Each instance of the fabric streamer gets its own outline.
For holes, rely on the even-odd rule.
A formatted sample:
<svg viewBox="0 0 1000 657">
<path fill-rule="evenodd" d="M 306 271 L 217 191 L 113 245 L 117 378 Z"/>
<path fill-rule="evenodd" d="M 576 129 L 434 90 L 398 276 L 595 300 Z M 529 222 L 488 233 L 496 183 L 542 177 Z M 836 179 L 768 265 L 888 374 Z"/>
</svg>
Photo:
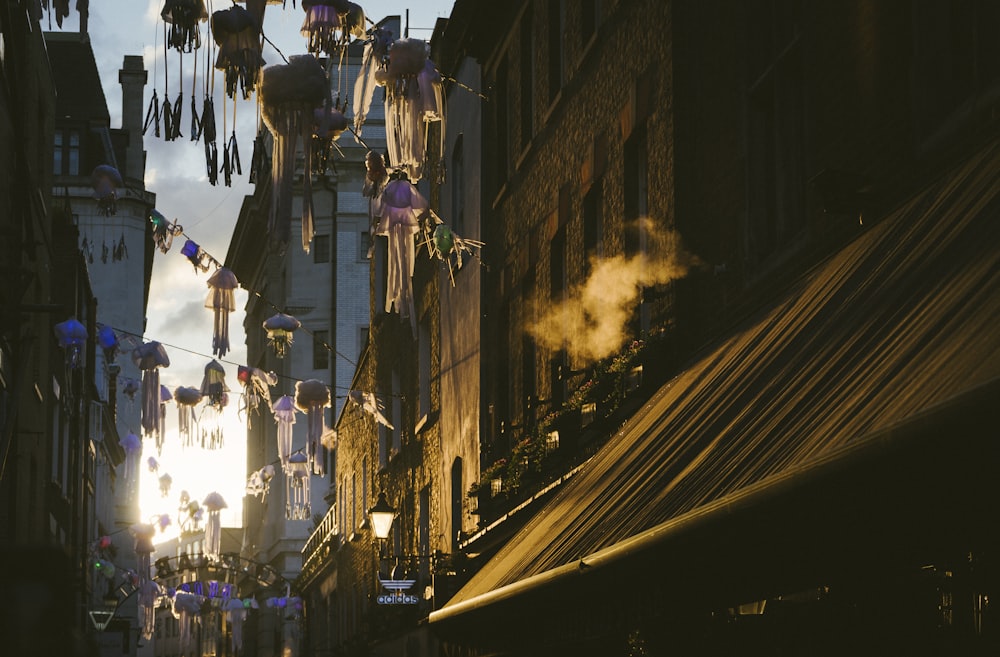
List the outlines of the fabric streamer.
<svg viewBox="0 0 1000 657">
<path fill-rule="evenodd" d="M 277 451 L 282 468 L 285 473 L 289 473 L 289 461 L 292 452 L 293 436 L 293 426 L 295 422 L 295 406 L 292 397 L 286 395 L 281 397 L 273 404 L 272 411 L 277 427 Z"/>
</svg>

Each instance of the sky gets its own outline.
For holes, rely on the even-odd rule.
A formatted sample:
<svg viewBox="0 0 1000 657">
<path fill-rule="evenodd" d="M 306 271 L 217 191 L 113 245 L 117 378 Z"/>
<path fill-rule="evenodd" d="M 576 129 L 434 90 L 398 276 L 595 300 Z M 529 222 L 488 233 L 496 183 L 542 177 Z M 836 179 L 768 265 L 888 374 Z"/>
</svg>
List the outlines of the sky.
<svg viewBox="0 0 1000 657">
<path fill-rule="evenodd" d="M 180 81 L 178 52 L 168 52 L 164 71 L 162 0 L 103 0 L 91 3 L 88 30 L 99 69 L 113 129 L 121 126 L 121 88 L 117 77 L 125 55 L 143 55 L 148 77 L 143 108 L 148 107 L 154 87 L 162 102 L 168 85 L 171 102 L 179 89 L 184 91 L 183 138 L 170 142 L 154 137 L 151 129 L 143 140 L 147 155 L 145 188 L 157 195 L 156 210 L 182 225 L 185 233 L 218 261 L 224 261 L 243 198 L 254 190 L 246 181 L 256 129 L 254 98 L 236 105 L 236 134 L 244 176 L 234 175 L 231 188 L 224 186 L 221 174 L 217 187 L 207 181 L 203 145 L 189 140 L 192 55 L 184 55 L 184 78 Z M 146 459 L 156 451 L 148 439 L 144 446 L 140 504 L 142 517 L 148 520 L 165 513 L 173 516 L 173 526 L 156 538 L 158 542 L 176 535 L 180 490 L 188 491 L 192 499 L 201 501 L 210 492 L 218 490 L 229 505 L 222 515 L 223 526 L 242 525 L 242 498 L 246 481 L 245 428 L 235 409 L 240 387 L 236 378 L 237 365 L 246 362 L 243 325 L 246 291 L 237 291 L 237 311 L 230 316 L 232 350 L 223 361 L 232 398 L 224 416 L 225 446 L 222 450 L 180 449 L 177 433 L 177 408 L 168 406 L 167 441 L 155 474 L 146 467 Z M 172 364 L 161 371 L 161 382 L 172 390 L 178 386 L 200 386 L 205 365 L 212 359 L 212 313 L 204 307 L 208 274 L 198 273 L 179 252 L 183 238 L 166 255 L 156 251 L 147 312 L 146 340 L 157 340 L 165 345 Z M 299 32 L 305 13 L 290 0 L 286 7 L 267 5 L 263 32 L 277 49 L 266 44 L 262 55 L 267 65 L 284 63 L 282 57 L 306 53 L 306 42 Z M 449 16 L 454 0 L 418 0 L 409 7 L 403 2 L 375 0 L 358 3 L 375 23 L 388 15 L 409 16 L 410 37 L 429 39 L 437 18 Z M 221 75 L 215 81 L 219 157 L 221 162 L 223 138 Z M 43 15 L 43 30 L 78 32 L 78 14 L 73 10 L 60 28 Z M 158 477 L 166 472 L 173 480 L 168 497 L 160 495 Z M 230 1 L 206 0 L 209 12 L 231 6 Z M 232 101 L 226 98 L 226 132 L 232 132 Z M 204 80 L 199 69 L 197 90 Z"/>
</svg>

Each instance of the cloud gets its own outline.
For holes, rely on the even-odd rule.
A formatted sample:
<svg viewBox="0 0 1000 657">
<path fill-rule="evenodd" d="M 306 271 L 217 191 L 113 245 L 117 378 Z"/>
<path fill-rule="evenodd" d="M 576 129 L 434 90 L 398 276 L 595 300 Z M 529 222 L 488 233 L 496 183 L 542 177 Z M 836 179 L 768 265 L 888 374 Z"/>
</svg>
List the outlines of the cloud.
<svg viewBox="0 0 1000 657">
<path fill-rule="evenodd" d="M 639 300 L 643 288 L 667 283 L 685 276 L 689 269 L 700 264 L 697 258 L 683 250 L 677 233 L 655 231 L 652 222 L 646 221 L 645 228 L 649 243 L 648 253 L 629 257 L 621 255 L 608 258 L 593 258 L 590 263 L 591 274 L 584 283 L 571 289 L 566 300 L 556 304 L 536 301 L 534 316 L 539 318 L 526 329 L 540 346 L 555 351 L 565 348 L 573 360 L 595 361 L 617 352 L 625 341 L 633 337 L 628 332 L 628 324 Z"/>
</svg>

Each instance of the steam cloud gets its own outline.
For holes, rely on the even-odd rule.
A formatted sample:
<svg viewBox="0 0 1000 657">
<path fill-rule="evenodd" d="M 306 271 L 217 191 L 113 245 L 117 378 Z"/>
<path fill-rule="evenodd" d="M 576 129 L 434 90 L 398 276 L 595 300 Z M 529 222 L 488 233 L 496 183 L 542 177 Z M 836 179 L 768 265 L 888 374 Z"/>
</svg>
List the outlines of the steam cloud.
<svg viewBox="0 0 1000 657">
<path fill-rule="evenodd" d="M 698 259 L 681 248 L 679 236 L 675 233 L 656 233 L 648 230 L 651 223 L 647 221 L 647 232 L 651 246 L 650 253 L 627 257 L 623 255 L 607 258 L 592 258 L 590 275 L 584 283 L 571 289 L 566 300 L 557 304 L 537 304 L 535 315 L 538 319 L 526 329 L 539 346 L 552 350 L 566 349 L 572 359 L 592 361 L 601 359 L 617 352 L 628 338 L 627 325 L 637 305 L 641 290 L 645 287 L 666 283 L 685 276 L 689 269 L 700 264 Z"/>
</svg>

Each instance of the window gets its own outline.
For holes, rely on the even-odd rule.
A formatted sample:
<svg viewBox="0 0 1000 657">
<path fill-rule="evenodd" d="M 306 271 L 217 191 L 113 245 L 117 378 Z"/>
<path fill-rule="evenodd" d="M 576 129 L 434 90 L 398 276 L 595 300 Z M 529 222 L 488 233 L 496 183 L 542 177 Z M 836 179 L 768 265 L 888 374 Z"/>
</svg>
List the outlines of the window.
<svg viewBox="0 0 1000 657">
<path fill-rule="evenodd" d="M 797 4 L 776 1 L 766 5 L 765 11 L 750 13 L 755 20 L 750 24 L 752 80 L 749 90 L 747 139 L 749 188 L 747 222 L 744 238 L 746 260 L 751 266 L 758 265 L 788 249 L 804 227 L 803 130 L 803 90 Z"/>
<path fill-rule="evenodd" d="M 386 266 L 388 247 L 387 239 L 381 238 L 375 241 L 373 252 L 375 260 L 374 267 L 374 281 L 376 286 L 374 300 L 374 313 L 380 315 L 385 313 L 385 306 L 387 279 L 387 270 Z"/>
<path fill-rule="evenodd" d="M 453 147 L 452 162 L 450 170 L 451 186 L 451 215 L 454 231 L 461 236 L 465 236 L 464 213 L 465 208 L 464 187 L 464 140 L 463 135 L 459 134 Z"/>
<path fill-rule="evenodd" d="M 315 330 L 313 333 L 313 370 L 325 370 L 329 368 L 329 358 L 330 354 L 329 341 L 329 330 Z"/>
<path fill-rule="evenodd" d="M 533 134 L 533 95 L 534 73 L 533 40 L 533 25 L 532 16 L 533 4 L 528 3 L 522 16 L 520 28 L 520 56 L 519 60 L 520 72 L 520 142 L 522 150 L 529 144 Z"/>
<path fill-rule="evenodd" d="M 313 259 L 314 263 L 326 263 L 330 262 L 330 235 L 314 235 L 312 248 L 313 254 Z"/>
<path fill-rule="evenodd" d="M 357 475 L 356 472 L 352 474 L 351 497 L 351 532 L 355 531 L 358 526 L 357 521 Z"/>
<path fill-rule="evenodd" d="M 80 175 L 80 132 L 76 130 L 56 130 L 55 135 L 53 170 L 55 175 Z"/>
<path fill-rule="evenodd" d="M 369 496 L 367 484 L 368 482 L 368 464 L 367 455 L 363 456 L 362 471 L 362 504 L 364 509 L 363 516 L 367 513 L 366 508 L 368 504 Z"/>
<path fill-rule="evenodd" d="M 564 13 L 563 0 L 549 0 L 548 5 L 548 77 L 549 103 L 553 101 L 561 90 L 563 83 L 563 19 Z"/>
<path fill-rule="evenodd" d="M 643 222 L 648 213 L 648 167 L 647 134 L 645 123 L 635 128 L 626 140 L 624 147 L 624 209 L 625 231 L 625 255 L 631 257 L 647 251 L 645 228 Z"/>
<path fill-rule="evenodd" d="M 566 272 L 566 229 L 563 225 L 557 230 L 550 243 L 550 296 L 553 303 L 564 300 L 567 287 Z"/>
<path fill-rule="evenodd" d="M 597 178 L 593 183 L 583 199 L 583 232 L 585 259 L 584 263 L 585 271 L 589 273 L 592 259 L 601 255 L 603 248 L 603 178 Z"/>
<path fill-rule="evenodd" d="M 464 490 L 462 459 L 456 456 L 451 469 L 451 553 L 458 554 L 462 528 L 462 514 Z"/>
<path fill-rule="evenodd" d="M 424 487 L 420 492 L 418 498 L 418 555 L 424 557 L 430 555 L 430 522 L 429 518 L 430 492 L 429 487 Z M 419 565 L 420 574 L 424 581 L 428 581 L 430 576 L 429 567 L 429 559 L 421 558 Z"/>
</svg>

